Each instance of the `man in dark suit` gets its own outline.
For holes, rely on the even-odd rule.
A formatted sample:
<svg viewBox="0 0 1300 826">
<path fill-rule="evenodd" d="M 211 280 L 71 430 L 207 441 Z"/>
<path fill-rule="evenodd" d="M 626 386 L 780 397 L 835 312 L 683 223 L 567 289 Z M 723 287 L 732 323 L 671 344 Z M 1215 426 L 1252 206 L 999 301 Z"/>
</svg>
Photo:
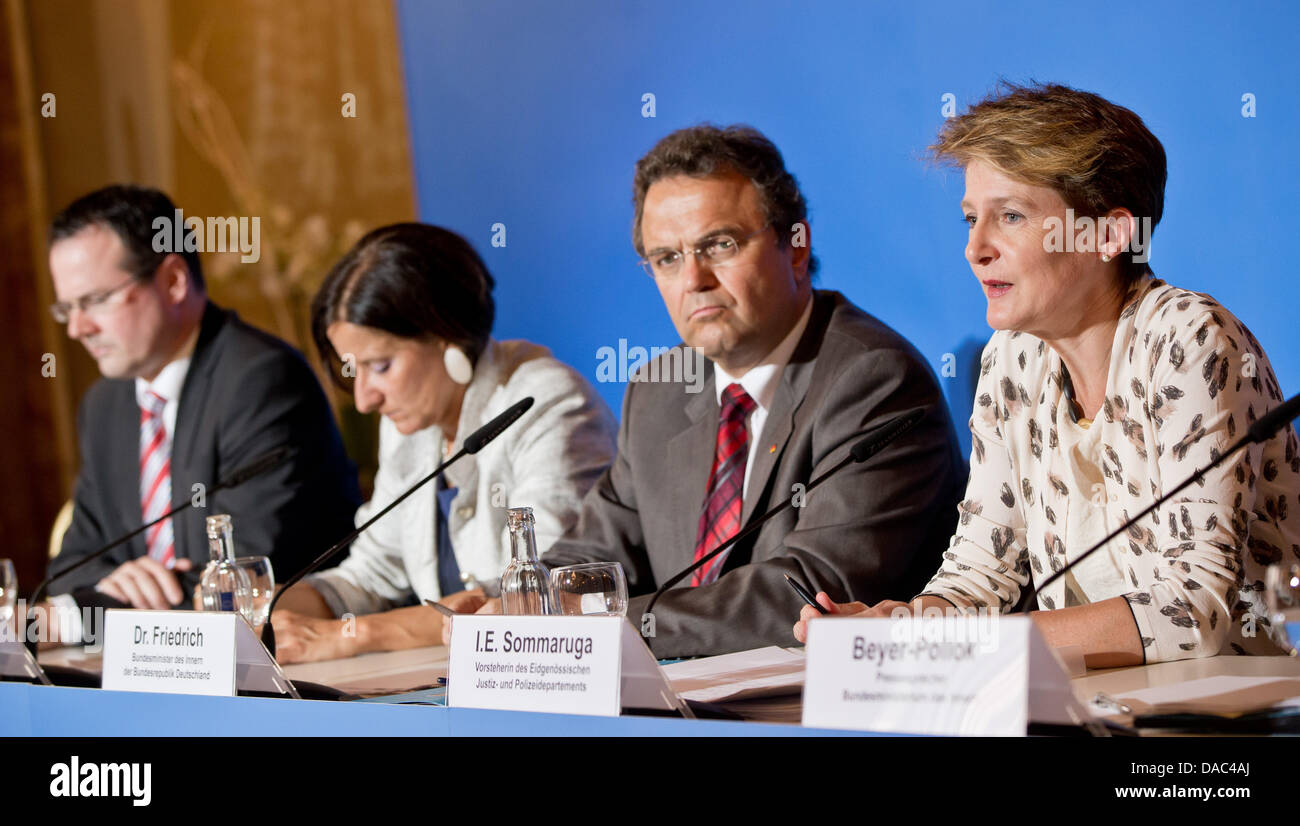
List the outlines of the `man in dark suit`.
<svg viewBox="0 0 1300 826">
<path fill-rule="evenodd" d="M 208 300 L 195 247 L 185 243 L 173 252 L 175 207 L 164 193 L 139 187 L 113 185 L 71 203 L 53 222 L 49 260 L 57 300 L 52 314 L 95 357 L 103 377 L 87 392 L 77 413 L 81 459 L 71 524 L 50 570 L 57 574 L 112 539 L 188 499 L 193 504 L 143 535 L 52 584 L 55 605 L 120 605 L 158 609 L 185 607 L 209 557 L 204 517 L 222 512 L 232 515 L 236 553 L 269 556 L 281 581 L 348 532 L 360 497 L 353 465 L 347 459 L 326 398 L 302 356 L 283 341 L 247 325 Z M 244 464 L 282 445 L 291 447 L 290 458 L 275 469 L 234 488 L 208 495 L 206 489 Z M 65 643 L 80 639 L 79 622 L 64 622 L 57 635 Z"/>
<path fill-rule="evenodd" d="M 789 627 L 801 604 L 782 576 L 791 573 L 816 590 L 869 602 L 922 587 L 939 561 L 954 527 L 966 469 L 937 379 L 910 342 L 836 293 L 811 289 L 816 262 L 811 254 L 805 201 L 775 146 L 753 128 L 700 126 L 672 133 L 636 165 L 634 242 L 682 339 L 711 362 L 703 388 L 672 367 L 690 353 L 673 352 L 640 371 L 626 391 L 616 460 L 586 497 L 578 526 L 542 557 L 549 567 L 610 559 L 623 564 L 632 596 L 627 613 L 659 657 L 706 655 L 795 642 Z M 921 423 L 866 463 L 853 464 L 805 496 L 807 483 L 846 457 L 850 447 L 886 422 L 913 411 L 923 411 Z M 660 598 L 650 619 L 642 615 L 655 589 L 790 496 L 797 505 Z"/>
</svg>

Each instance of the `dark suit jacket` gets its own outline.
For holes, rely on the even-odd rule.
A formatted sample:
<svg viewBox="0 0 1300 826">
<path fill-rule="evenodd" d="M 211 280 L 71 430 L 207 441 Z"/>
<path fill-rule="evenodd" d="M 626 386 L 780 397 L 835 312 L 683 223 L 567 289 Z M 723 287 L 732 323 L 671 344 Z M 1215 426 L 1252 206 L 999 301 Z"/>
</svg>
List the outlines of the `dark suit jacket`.
<svg viewBox="0 0 1300 826">
<path fill-rule="evenodd" d="M 277 468 L 241 485 L 206 497 L 206 508 L 187 508 L 172 518 L 176 559 L 189 558 L 196 570 L 181 577 L 186 596 L 181 607 L 190 607 L 189 595 L 209 559 L 204 517 L 220 513 L 232 514 L 236 555 L 269 555 L 278 582 L 282 582 L 351 530 L 353 515 L 361 500 L 354 465 L 346 458 L 332 412 L 315 376 L 299 352 L 281 340 L 241 322 L 237 316 L 210 303 L 205 308 L 198 340 L 184 381 L 172 443 L 172 501 L 192 500 L 195 482 L 208 488 L 243 464 L 283 444 L 293 447 L 291 458 Z M 51 562 L 50 572 L 57 572 L 141 523 L 139 452 L 140 413 L 132 380 L 101 379 L 89 389 L 78 410 L 78 428 L 81 463 L 74 496 L 74 514 L 59 555 Z M 82 604 L 106 601 L 95 597 L 89 588 L 124 562 L 147 554 L 142 535 L 51 585 L 51 593 L 73 593 Z"/>
<path fill-rule="evenodd" d="M 943 396 L 933 373 L 910 342 L 836 293 L 816 291 L 809 323 L 784 373 L 760 438 L 742 510 L 746 525 L 843 458 L 854 443 L 889 419 L 912 410 L 925 410 L 923 422 L 867 462 L 851 465 L 807 495 L 803 506 L 785 511 L 731 551 L 716 583 L 690 588 L 689 579 L 660 598 L 654 609 L 654 637 L 647 640 L 658 657 L 718 654 L 770 645 L 790 645 L 801 602 L 781 575 L 790 573 L 839 600 L 911 599 L 937 569 L 954 529 L 966 469 Z M 654 589 L 692 562 L 720 414 L 711 366 L 703 390 L 692 394 L 685 382 L 630 382 L 625 395 L 616 461 L 586 496 L 578 527 L 542 557 L 549 567 L 608 559 L 623 564 L 631 598 L 627 616 L 637 625 Z"/>
</svg>

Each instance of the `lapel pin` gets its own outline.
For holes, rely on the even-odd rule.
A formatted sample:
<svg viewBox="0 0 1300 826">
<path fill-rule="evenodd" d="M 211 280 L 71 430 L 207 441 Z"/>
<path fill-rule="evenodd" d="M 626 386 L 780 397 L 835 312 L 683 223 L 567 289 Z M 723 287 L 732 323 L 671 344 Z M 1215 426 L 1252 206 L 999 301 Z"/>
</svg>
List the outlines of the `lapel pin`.
<svg viewBox="0 0 1300 826">
<path fill-rule="evenodd" d="M 770 454 L 774 454 L 776 452 L 777 446 L 776 444 L 772 444 L 769 448 L 769 452 Z"/>
</svg>

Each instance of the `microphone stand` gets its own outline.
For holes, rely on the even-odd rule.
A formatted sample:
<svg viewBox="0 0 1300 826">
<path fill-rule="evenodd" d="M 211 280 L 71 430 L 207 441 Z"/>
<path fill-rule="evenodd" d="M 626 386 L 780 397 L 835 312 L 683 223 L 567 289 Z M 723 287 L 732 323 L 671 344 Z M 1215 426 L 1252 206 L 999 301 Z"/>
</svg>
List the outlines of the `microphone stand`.
<svg viewBox="0 0 1300 826">
<path fill-rule="evenodd" d="M 1243 436 L 1227 450 L 1176 487 L 1155 500 L 1152 504 L 1094 545 L 1077 558 L 1052 574 L 1040 584 L 1034 584 L 1031 575 L 1030 582 L 1031 591 L 1027 604 L 1033 604 L 1038 594 L 1079 564 L 1137 523 L 1175 495 L 1203 478 L 1204 474 L 1220 466 L 1241 449 L 1253 443 L 1262 443 L 1269 440 L 1280 429 L 1300 414 L 1300 395 L 1296 395 L 1254 422 Z"/>
<path fill-rule="evenodd" d="M 445 469 L 466 455 L 475 454 L 498 436 L 526 412 L 535 402 L 530 395 L 512 406 L 464 439 L 460 450 L 437 466 L 432 472 L 417 482 L 378 512 L 291 577 L 282 586 L 278 587 L 267 610 L 267 618 L 263 626 L 261 641 L 271 655 L 275 657 L 276 647 L 271 615 L 280 598 L 294 585 L 313 572 L 356 539 L 361 533 L 426 484 L 443 473 Z"/>
<path fill-rule="evenodd" d="M 56 580 L 101 558 L 110 551 L 122 545 L 156 525 L 190 506 L 190 502 L 186 501 L 175 505 L 159 517 L 114 540 L 61 571 L 46 577 L 35 589 L 30 601 L 26 619 L 32 621 L 32 612 L 44 597 L 50 585 Z M 256 458 L 210 488 L 207 495 L 214 495 L 221 491 L 235 487 L 280 465 L 292 454 L 290 446 L 280 446 Z M 35 658 L 37 650 L 35 642 L 27 639 L 26 644 Z"/>
</svg>

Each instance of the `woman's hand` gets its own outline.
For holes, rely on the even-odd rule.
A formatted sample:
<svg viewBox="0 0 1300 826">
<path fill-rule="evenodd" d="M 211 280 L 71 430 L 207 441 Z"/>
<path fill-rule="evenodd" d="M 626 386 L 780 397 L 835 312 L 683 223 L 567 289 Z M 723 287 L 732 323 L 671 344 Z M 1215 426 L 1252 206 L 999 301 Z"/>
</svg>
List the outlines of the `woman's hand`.
<svg viewBox="0 0 1300 826">
<path fill-rule="evenodd" d="M 815 598 L 820 605 L 827 610 L 829 616 L 857 616 L 861 618 L 881 617 L 886 618 L 893 617 L 899 608 L 910 613 L 912 609 L 907 603 L 890 600 L 882 601 L 871 607 L 859 602 L 852 602 L 840 604 L 833 602 L 825 592 L 818 592 Z M 799 621 L 793 627 L 793 634 L 799 642 L 806 643 L 807 623 L 811 619 L 824 616 L 811 606 L 806 605 L 801 609 Z"/>
<path fill-rule="evenodd" d="M 438 602 L 458 613 L 476 613 L 488 600 L 482 589 L 473 589 L 475 590 L 462 591 L 444 597 Z"/>
<path fill-rule="evenodd" d="M 481 591 L 477 591 L 481 600 L 475 609 L 469 610 L 456 609 L 460 613 L 495 614 L 501 614 L 501 602 L 499 598 L 489 599 L 484 598 Z M 449 647 L 453 622 L 453 618 L 448 617 L 444 619 L 442 630 L 442 645 Z M 449 598 L 442 601 L 451 607 L 456 608 L 450 602 Z M 460 596 L 457 594 L 452 597 Z"/>
<path fill-rule="evenodd" d="M 293 663 L 346 658 L 360 653 L 355 630 L 350 634 L 345 634 L 345 624 L 344 620 L 316 618 L 277 608 L 272 618 L 276 642 L 276 660 L 282 665 Z"/>
</svg>

